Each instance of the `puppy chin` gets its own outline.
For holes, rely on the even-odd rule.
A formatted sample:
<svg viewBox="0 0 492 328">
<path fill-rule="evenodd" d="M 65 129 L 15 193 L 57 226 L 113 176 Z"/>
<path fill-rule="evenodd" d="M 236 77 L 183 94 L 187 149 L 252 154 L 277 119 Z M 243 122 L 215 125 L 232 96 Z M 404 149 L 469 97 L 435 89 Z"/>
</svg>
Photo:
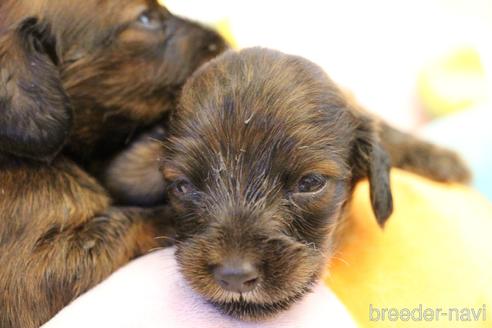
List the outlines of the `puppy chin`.
<svg viewBox="0 0 492 328">
<path fill-rule="evenodd" d="M 222 298 L 228 300 L 211 300 L 207 301 L 224 314 L 240 320 L 254 322 L 269 319 L 282 312 L 289 309 L 294 304 L 303 298 L 306 294 L 311 293 L 320 274 L 313 274 L 313 275 L 303 288 L 294 292 L 282 299 L 271 302 L 263 302 L 260 293 L 254 290 L 243 294 L 229 293 Z"/>
</svg>

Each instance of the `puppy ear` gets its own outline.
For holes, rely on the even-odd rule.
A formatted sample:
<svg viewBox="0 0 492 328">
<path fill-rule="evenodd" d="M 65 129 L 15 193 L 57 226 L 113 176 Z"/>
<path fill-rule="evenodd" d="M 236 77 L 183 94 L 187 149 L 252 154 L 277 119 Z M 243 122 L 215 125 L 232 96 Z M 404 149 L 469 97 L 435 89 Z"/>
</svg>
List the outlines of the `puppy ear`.
<svg viewBox="0 0 492 328">
<path fill-rule="evenodd" d="M 45 161 L 51 161 L 61 149 L 67 139 L 72 123 L 72 113 L 68 97 L 63 89 L 58 70 L 56 66 L 58 59 L 56 55 L 55 42 L 47 26 L 38 22 L 36 18 L 27 18 L 17 26 L 3 33 L 0 38 L 0 151 L 19 156 Z"/>
<path fill-rule="evenodd" d="M 375 122 L 370 118 L 363 115 L 358 117 L 359 124 L 356 130 L 356 136 L 353 147 L 352 157 L 353 179 L 354 184 L 361 179 L 368 178 L 370 186 L 370 197 L 373 210 L 378 223 L 382 227 L 393 211 L 393 204 L 390 186 L 390 160 L 388 155 L 380 143 L 375 128 Z"/>
</svg>

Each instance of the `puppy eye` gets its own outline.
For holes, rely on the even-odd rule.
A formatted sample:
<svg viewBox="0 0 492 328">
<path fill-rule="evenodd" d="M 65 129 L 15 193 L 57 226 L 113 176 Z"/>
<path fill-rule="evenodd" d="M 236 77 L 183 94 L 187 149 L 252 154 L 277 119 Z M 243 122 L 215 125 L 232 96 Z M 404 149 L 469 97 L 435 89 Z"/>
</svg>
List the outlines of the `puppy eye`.
<svg viewBox="0 0 492 328">
<path fill-rule="evenodd" d="M 191 193 L 193 191 L 193 187 L 191 183 L 183 180 L 184 181 L 181 181 L 177 182 L 174 188 L 175 193 L 179 194 L 184 195 Z"/>
<path fill-rule="evenodd" d="M 140 14 L 137 19 L 137 21 L 139 25 L 147 29 L 157 29 L 161 27 L 161 22 L 156 15 L 154 15 L 148 10 L 146 10 Z"/>
<path fill-rule="evenodd" d="M 320 190 L 325 186 L 327 181 L 327 177 L 319 174 L 309 174 L 304 176 L 299 180 L 299 181 L 297 185 L 296 192 L 301 193 L 310 193 L 315 192 Z"/>
<path fill-rule="evenodd" d="M 194 197 L 197 193 L 195 187 L 192 183 L 186 180 L 180 180 L 174 184 L 173 191 L 176 196 L 181 197 Z"/>
</svg>

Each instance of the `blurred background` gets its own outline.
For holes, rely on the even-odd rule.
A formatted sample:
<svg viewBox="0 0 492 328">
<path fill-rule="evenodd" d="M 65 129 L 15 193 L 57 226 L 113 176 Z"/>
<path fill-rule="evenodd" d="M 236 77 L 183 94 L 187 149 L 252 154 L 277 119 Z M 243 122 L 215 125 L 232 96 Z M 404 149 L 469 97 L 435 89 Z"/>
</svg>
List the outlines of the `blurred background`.
<svg viewBox="0 0 492 328">
<path fill-rule="evenodd" d="M 399 128 L 419 134 L 423 137 L 459 151 L 474 170 L 474 186 L 492 201 L 492 0 L 355 0 L 333 1 L 255 0 L 241 1 L 219 0 L 161 0 L 172 12 L 217 27 L 236 47 L 263 46 L 306 57 L 322 66 L 335 81 L 344 88 L 351 91 L 362 105 Z"/>
</svg>

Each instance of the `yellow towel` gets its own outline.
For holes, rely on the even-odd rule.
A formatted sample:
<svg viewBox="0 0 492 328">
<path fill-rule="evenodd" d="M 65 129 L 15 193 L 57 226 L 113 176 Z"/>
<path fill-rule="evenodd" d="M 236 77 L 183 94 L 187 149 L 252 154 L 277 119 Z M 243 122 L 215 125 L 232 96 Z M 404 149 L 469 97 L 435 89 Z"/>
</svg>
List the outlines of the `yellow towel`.
<svg viewBox="0 0 492 328">
<path fill-rule="evenodd" d="M 440 184 L 403 171 L 392 170 L 392 179 L 395 210 L 383 231 L 378 227 L 372 213 L 368 195 L 368 183 L 364 182 L 357 186 L 352 206 L 348 232 L 340 251 L 329 265 L 329 274 L 324 280 L 335 292 L 361 327 L 492 327 L 492 205 L 479 194 L 465 186 Z"/>
</svg>

